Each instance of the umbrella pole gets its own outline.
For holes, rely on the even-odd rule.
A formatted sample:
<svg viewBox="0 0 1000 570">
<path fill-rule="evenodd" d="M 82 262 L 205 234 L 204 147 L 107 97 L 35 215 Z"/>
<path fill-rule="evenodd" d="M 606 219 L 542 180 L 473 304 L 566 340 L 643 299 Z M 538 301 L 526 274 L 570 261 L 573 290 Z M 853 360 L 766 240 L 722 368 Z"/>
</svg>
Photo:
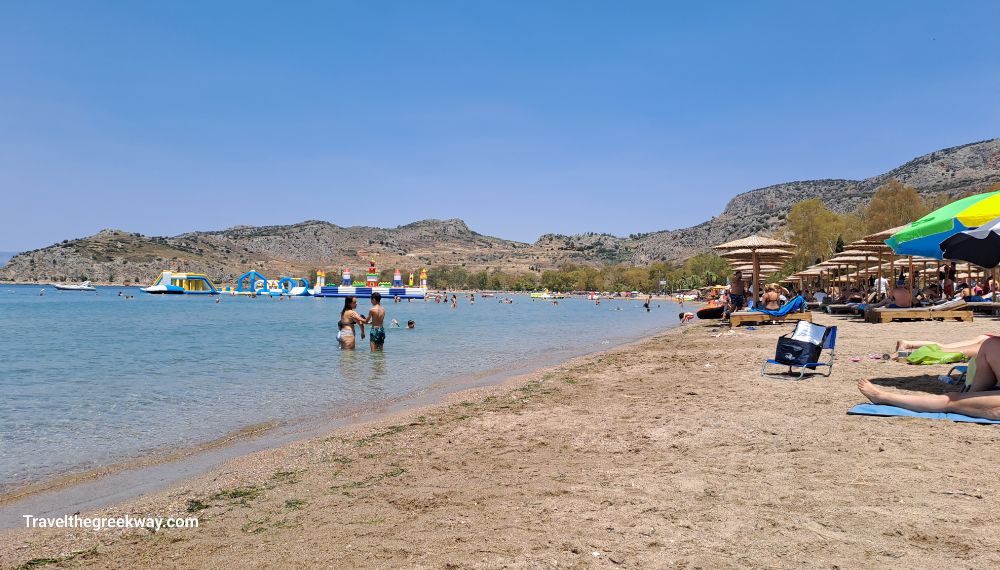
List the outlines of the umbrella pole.
<svg viewBox="0 0 1000 570">
<path fill-rule="evenodd" d="M 878 280 L 876 284 L 876 298 L 878 298 L 878 291 L 883 275 L 883 249 L 879 247 L 879 257 L 878 276 Z"/>
<path fill-rule="evenodd" d="M 868 283 L 868 279 L 870 272 L 870 264 L 869 255 L 867 252 L 865 255 L 865 270 L 864 283 L 866 284 Z"/>
<path fill-rule="evenodd" d="M 756 249 L 752 249 L 753 276 L 752 291 L 752 303 L 749 307 L 755 307 L 758 296 L 757 293 L 757 288 L 759 273 L 759 260 Z"/>
<path fill-rule="evenodd" d="M 909 274 L 908 273 L 910 288 L 911 292 L 915 286 L 913 275 L 913 259 L 912 255 L 908 257 L 908 268 Z"/>
<path fill-rule="evenodd" d="M 895 267 L 894 263 L 895 259 L 895 255 L 891 253 L 889 258 L 890 270 L 890 275 L 893 281 L 895 278 Z M 888 292 L 888 282 L 887 280 L 886 291 L 886 295 Z"/>
</svg>

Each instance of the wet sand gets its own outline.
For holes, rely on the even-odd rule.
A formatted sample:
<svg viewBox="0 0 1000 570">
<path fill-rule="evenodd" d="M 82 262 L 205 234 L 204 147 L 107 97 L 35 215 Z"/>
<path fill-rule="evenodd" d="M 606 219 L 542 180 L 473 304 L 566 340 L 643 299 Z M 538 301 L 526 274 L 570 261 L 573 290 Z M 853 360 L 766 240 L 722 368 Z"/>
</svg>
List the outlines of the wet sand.
<svg viewBox="0 0 1000 570">
<path fill-rule="evenodd" d="M 520 377 L 500 386 L 455 394 L 448 402 L 230 460 L 212 472 L 91 515 L 199 516 L 200 529 L 148 531 L 17 530 L 0 533 L 0 566 L 14 566 L 36 559 L 50 559 L 55 567 L 411 567 L 838 567 L 931 566 L 988 567 L 997 564 L 998 490 L 993 444 L 1000 438 L 1000 427 L 911 419 L 846 416 L 846 409 L 863 400 L 854 385 L 860 376 L 894 389 L 937 392 L 955 389 L 935 380 L 947 366 L 917 367 L 867 358 L 891 350 L 897 338 L 961 339 L 996 330 L 998 321 L 982 317 L 974 323 L 900 323 L 873 325 L 818 315 L 818 323 L 841 325 L 834 376 L 798 382 L 760 379 L 758 369 L 788 325 L 730 332 L 699 322 L 644 341 Z"/>
</svg>

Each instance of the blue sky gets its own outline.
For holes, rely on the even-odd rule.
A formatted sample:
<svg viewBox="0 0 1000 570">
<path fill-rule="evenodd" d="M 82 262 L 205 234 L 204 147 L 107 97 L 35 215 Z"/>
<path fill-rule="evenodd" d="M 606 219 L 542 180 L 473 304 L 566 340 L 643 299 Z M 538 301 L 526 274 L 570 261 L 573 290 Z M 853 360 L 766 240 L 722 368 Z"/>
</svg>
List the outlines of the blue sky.
<svg viewBox="0 0 1000 570">
<path fill-rule="evenodd" d="M 244 224 L 283 224 L 318 218 L 342 225 L 393 226 L 424 218 L 461 218 L 482 233 L 531 242 L 542 233 L 600 231 L 621 235 L 689 226 L 717 214 L 731 196 L 756 187 L 798 179 L 868 177 L 939 148 L 1000 136 L 1000 68 L 995 23 L 1000 20 L 999 2 L 339 2 L 5 2 L 0 3 L 0 191 L 4 223 L 0 225 L 0 250 L 27 250 L 112 227 L 158 236 Z"/>
</svg>

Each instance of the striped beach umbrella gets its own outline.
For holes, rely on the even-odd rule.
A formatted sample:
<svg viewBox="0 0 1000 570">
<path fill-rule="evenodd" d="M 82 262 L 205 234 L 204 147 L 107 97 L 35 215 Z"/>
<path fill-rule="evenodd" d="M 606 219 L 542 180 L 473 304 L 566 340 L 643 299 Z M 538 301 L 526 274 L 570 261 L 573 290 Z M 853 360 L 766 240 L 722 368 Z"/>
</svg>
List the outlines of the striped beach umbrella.
<svg viewBox="0 0 1000 570">
<path fill-rule="evenodd" d="M 913 222 L 884 241 L 899 255 L 920 255 L 937 259 L 942 259 L 941 243 L 954 235 L 967 230 L 976 228 L 1000 217 L 1000 190 L 967 197 L 947 205 Z"/>
</svg>

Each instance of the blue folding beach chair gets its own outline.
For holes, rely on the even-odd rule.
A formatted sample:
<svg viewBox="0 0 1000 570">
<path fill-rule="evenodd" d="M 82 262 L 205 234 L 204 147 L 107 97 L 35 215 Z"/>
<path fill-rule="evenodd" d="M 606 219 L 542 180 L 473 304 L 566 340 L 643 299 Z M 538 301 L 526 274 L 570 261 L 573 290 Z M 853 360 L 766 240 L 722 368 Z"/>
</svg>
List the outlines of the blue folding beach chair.
<svg viewBox="0 0 1000 570">
<path fill-rule="evenodd" d="M 952 367 L 948 372 L 946 376 L 950 379 L 950 383 L 957 385 L 962 384 L 961 392 L 966 392 L 971 388 L 970 384 L 967 380 L 969 366 L 966 364 L 960 364 Z M 958 376 L 956 377 L 952 375 L 956 372 L 958 372 Z"/>
<path fill-rule="evenodd" d="M 811 323 L 802 322 L 797 326 L 807 326 L 824 329 L 819 347 L 818 356 L 813 361 L 803 362 L 797 362 L 785 359 L 779 359 L 776 353 L 776 358 L 765 360 L 761 370 L 761 377 L 781 378 L 785 379 L 791 377 L 797 380 L 803 379 L 807 373 L 818 374 L 828 377 L 832 374 L 832 367 L 834 362 L 837 331 L 837 326 L 825 327 Z M 769 366 L 787 366 L 787 371 L 782 372 L 768 371 Z M 786 339 L 789 335 L 783 335 L 779 339 L 779 347 L 784 339 Z M 823 351 L 827 352 L 827 358 L 823 358 Z"/>
</svg>

